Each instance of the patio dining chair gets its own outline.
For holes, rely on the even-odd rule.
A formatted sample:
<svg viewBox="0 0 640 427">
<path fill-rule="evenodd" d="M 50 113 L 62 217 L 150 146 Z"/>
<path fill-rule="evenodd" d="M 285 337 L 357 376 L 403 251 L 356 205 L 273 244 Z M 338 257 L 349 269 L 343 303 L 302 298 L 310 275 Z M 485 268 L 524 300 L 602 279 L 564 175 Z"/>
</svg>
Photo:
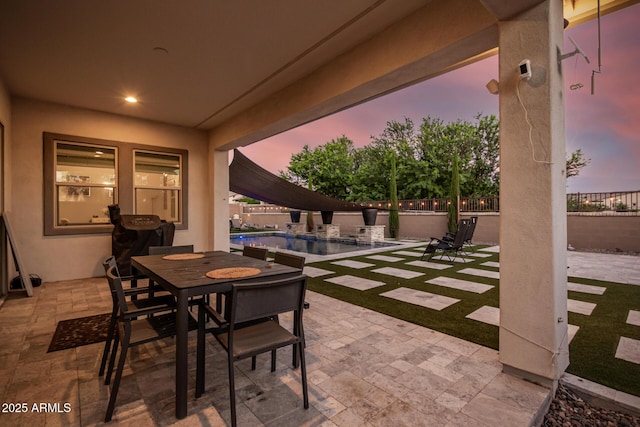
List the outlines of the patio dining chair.
<svg viewBox="0 0 640 427">
<path fill-rule="evenodd" d="M 203 396 L 205 385 L 205 338 L 207 332 L 212 333 L 227 354 L 232 427 L 236 425 L 235 371 L 234 362 L 290 345 L 297 345 L 300 357 L 301 376 L 304 408 L 308 409 L 309 405 L 304 347 L 303 308 L 306 289 L 307 276 L 301 275 L 293 278 L 255 283 L 233 283 L 229 297 L 230 315 L 227 321 L 208 305 L 203 304 L 199 310 L 196 379 L 196 397 Z M 276 315 L 293 312 L 294 321 L 298 326 L 291 332 L 274 320 Z M 215 325 L 208 329 L 205 322 L 205 314 L 209 315 Z"/>
<path fill-rule="evenodd" d="M 268 250 L 269 249 L 261 247 L 249 246 L 245 245 L 244 247 L 243 245 L 243 251 L 242 255 L 262 260 L 267 260 Z"/>
<path fill-rule="evenodd" d="M 170 312 L 159 314 L 154 307 L 132 309 L 127 303 L 121 279 L 118 274 L 117 267 L 109 267 L 106 272 L 107 280 L 112 291 L 116 294 L 119 313 L 117 321 L 117 328 L 114 340 L 114 347 L 110 357 L 105 383 L 109 384 L 113 373 L 118 345 L 120 348 L 119 357 L 115 372 L 106 413 L 104 420 L 108 423 L 112 418 L 129 347 L 135 346 L 175 336 L 176 324 L 175 312 Z M 190 317 L 190 329 L 197 327 L 194 319 Z M 143 317 L 148 314 L 154 314 L 154 317 Z"/>
<path fill-rule="evenodd" d="M 469 226 L 469 220 L 464 219 L 461 220 L 456 233 L 452 240 L 447 239 L 446 236 L 441 239 L 432 237 L 430 242 L 425 249 L 421 258 L 422 260 L 429 253 L 428 260 L 432 258 L 435 253 L 440 252 L 448 257 L 449 261 L 454 261 L 462 249 L 467 235 L 467 230 Z M 453 259 L 449 256 L 450 252 L 454 254 Z"/>
<path fill-rule="evenodd" d="M 131 299 L 130 297 L 125 301 L 129 312 L 134 312 L 141 309 L 145 309 L 145 315 L 151 315 L 154 313 L 165 312 L 175 310 L 176 305 L 173 296 L 167 294 L 165 295 L 157 295 L 152 297 Z M 108 358 L 112 350 L 112 346 L 119 312 L 118 298 L 116 293 L 111 287 L 112 305 L 112 309 L 111 316 L 99 371 L 99 376 L 103 375 L 105 370 Z M 122 289 L 125 297 L 148 295 L 152 289 L 148 287 L 141 287 Z M 131 279 L 131 277 L 120 277 L 117 268 L 116 260 L 114 256 L 110 256 L 102 263 L 106 273 L 111 268 L 113 268 L 121 281 Z"/>
<path fill-rule="evenodd" d="M 296 255 L 286 253 L 282 252 L 276 252 L 274 258 L 274 262 L 303 270 L 306 260 L 306 258 Z M 294 345 L 292 363 L 295 368 L 297 368 L 299 364 L 298 361 L 298 356 L 297 349 Z M 272 356 L 272 371 L 276 370 L 275 369 L 275 350 Z M 305 301 L 304 304 L 304 309 L 309 309 L 310 307 L 309 303 Z M 294 329 L 296 326 L 294 323 Z"/>
</svg>

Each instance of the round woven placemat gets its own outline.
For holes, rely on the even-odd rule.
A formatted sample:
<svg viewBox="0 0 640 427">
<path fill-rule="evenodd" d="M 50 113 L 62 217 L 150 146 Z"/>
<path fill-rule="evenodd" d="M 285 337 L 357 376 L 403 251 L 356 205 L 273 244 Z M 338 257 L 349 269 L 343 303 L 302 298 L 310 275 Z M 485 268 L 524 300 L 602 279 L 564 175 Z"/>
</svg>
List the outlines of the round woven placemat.
<svg viewBox="0 0 640 427">
<path fill-rule="evenodd" d="M 171 254 L 163 256 L 162 259 L 167 260 L 187 260 L 203 258 L 205 254 L 199 253 L 184 253 L 182 254 Z"/>
<path fill-rule="evenodd" d="M 239 278 L 252 276 L 256 275 L 260 273 L 260 269 L 256 268 L 246 267 L 232 267 L 228 268 L 224 268 L 212 270 L 206 273 L 206 276 L 210 278 L 217 279 Z"/>
</svg>

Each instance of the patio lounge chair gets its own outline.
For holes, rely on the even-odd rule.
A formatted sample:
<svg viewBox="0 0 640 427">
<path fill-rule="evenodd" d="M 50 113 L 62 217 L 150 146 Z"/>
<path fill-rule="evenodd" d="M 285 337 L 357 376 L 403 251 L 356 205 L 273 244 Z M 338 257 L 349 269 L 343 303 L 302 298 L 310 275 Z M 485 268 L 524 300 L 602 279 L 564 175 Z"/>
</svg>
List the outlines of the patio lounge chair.
<svg viewBox="0 0 640 427">
<path fill-rule="evenodd" d="M 473 216 L 469 218 L 469 228 L 468 226 L 464 244 L 463 251 L 465 247 L 469 248 L 472 253 L 473 251 L 473 244 L 471 243 L 474 233 L 478 219 L 478 216 Z M 443 240 L 449 241 L 453 241 L 456 233 L 448 233 Z"/>
<path fill-rule="evenodd" d="M 421 258 L 424 259 L 425 255 L 429 254 L 428 259 L 429 261 L 436 252 L 441 252 L 448 257 L 449 261 L 453 261 L 462 249 L 465 243 L 470 221 L 466 219 L 460 221 L 457 232 L 455 234 L 453 240 L 448 240 L 446 236 L 441 239 L 432 237 Z M 454 253 L 453 260 L 449 255 L 450 253 Z"/>
</svg>

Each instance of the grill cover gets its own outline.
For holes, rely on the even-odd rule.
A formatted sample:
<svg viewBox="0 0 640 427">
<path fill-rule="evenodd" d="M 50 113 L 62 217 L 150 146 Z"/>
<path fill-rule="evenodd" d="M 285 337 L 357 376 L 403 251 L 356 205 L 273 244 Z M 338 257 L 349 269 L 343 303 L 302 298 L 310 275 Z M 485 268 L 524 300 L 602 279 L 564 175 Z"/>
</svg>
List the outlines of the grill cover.
<svg viewBox="0 0 640 427">
<path fill-rule="evenodd" d="M 112 255 L 115 256 L 119 271 L 121 275 L 131 275 L 131 256 L 148 255 L 150 246 L 172 246 L 175 230 L 175 225 L 171 222 L 161 221 L 157 215 L 120 215 L 120 208 L 116 205 L 111 205 L 109 208 L 111 222 L 114 226 L 112 234 Z"/>
</svg>

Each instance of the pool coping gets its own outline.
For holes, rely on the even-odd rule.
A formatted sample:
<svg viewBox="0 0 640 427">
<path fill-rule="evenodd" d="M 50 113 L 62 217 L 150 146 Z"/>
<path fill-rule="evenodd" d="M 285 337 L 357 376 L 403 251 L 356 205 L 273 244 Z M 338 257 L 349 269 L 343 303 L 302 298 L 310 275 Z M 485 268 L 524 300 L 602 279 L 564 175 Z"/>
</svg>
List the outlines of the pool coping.
<svg viewBox="0 0 640 427">
<path fill-rule="evenodd" d="M 319 262 L 352 257 L 369 255 L 384 252 L 406 249 L 424 245 L 425 241 L 409 240 L 398 240 L 385 238 L 384 242 L 390 244 L 386 246 L 368 249 L 362 249 L 353 251 L 327 255 L 317 255 L 285 249 L 268 247 L 270 251 L 278 251 L 305 257 L 307 263 Z M 282 231 L 271 231 L 236 233 L 246 235 L 259 235 L 263 234 L 274 235 L 288 235 Z M 230 243 L 230 248 L 240 250 L 242 250 L 243 245 Z M 318 239 L 327 241 L 336 240 L 348 240 L 346 239 Z"/>
</svg>

